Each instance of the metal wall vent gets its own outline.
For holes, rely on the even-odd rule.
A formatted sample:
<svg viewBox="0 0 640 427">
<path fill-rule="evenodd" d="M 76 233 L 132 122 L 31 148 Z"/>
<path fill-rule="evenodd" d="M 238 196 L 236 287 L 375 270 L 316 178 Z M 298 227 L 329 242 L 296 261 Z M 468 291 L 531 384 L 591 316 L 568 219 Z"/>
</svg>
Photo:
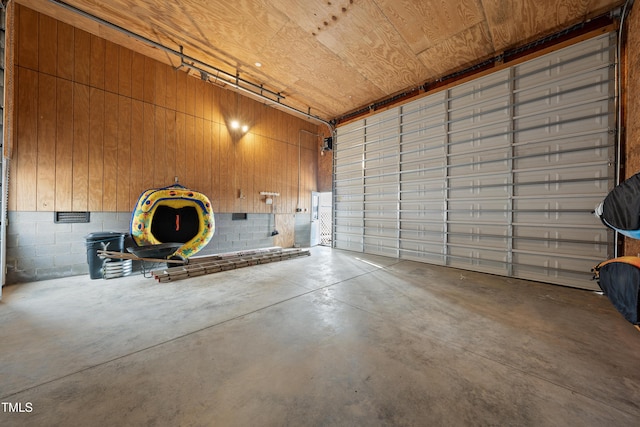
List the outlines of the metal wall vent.
<svg viewBox="0 0 640 427">
<path fill-rule="evenodd" d="M 54 212 L 54 223 L 90 223 L 90 212 Z"/>
</svg>

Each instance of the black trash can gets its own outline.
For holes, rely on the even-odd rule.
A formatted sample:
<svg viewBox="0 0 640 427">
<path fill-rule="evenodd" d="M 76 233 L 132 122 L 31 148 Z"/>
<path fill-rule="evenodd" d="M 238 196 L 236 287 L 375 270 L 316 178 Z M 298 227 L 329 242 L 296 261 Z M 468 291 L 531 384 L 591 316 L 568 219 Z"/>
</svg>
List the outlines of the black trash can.
<svg viewBox="0 0 640 427">
<path fill-rule="evenodd" d="M 100 250 L 105 250 L 117 252 L 123 252 L 124 248 L 124 241 L 126 233 L 108 231 L 110 232 L 96 232 L 88 234 L 85 238 L 85 242 L 87 250 L 87 260 L 89 267 L 90 279 L 99 279 L 103 278 L 103 263 L 108 259 L 103 259 L 99 257 L 97 251 Z"/>
</svg>

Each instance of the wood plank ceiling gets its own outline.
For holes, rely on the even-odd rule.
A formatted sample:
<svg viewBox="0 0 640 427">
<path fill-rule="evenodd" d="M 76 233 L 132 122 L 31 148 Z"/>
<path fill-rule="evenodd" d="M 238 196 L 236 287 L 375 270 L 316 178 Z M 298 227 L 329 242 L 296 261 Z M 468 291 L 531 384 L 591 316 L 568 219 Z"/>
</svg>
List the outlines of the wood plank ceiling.
<svg viewBox="0 0 640 427">
<path fill-rule="evenodd" d="M 329 121 L 397 93 L 411 89 L 494 56 L 507 49 L 516 47 L 593 18 L 621 6 L 624 0 L 234 0 L 108 0 L 65 0 L 67 4 L 177 51 L 182 47 L 184 54 L 285 96 L 282 103 Z M 16 0 L 21 4 L 159 60 L 176 66 L 180 65 L 180 58 L 134 40 L 104 25 L 60 7 L 58 0 Z"/>
</svg>

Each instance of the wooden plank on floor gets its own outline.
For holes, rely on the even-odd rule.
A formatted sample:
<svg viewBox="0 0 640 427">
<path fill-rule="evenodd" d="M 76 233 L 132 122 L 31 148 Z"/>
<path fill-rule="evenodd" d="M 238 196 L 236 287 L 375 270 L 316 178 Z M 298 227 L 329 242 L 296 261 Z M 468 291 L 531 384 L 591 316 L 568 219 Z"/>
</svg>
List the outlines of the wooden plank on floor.
<svg viewBox="0 0 640 427">
<path fill-rule="evenodd" d="M 209 256 L 190 259 L 188 264 L 184 266 L 167 268 L 158 270 L 153 270 L 150 275 L 162 283 L 192 277 L 256 265 L 287 260 L 298 257 L 311 255 L 309 249 L 293 248 L 282 249 L 277 247 L 237 252 L 233 252 Z"/>
</svg>

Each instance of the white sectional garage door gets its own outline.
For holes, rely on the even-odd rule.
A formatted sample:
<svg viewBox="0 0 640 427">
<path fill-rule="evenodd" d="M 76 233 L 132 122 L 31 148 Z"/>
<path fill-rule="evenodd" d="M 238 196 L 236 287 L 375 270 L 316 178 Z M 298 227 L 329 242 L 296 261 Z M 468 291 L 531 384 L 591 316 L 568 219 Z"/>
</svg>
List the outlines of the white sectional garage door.
<svg viewBox="0 0 640 427">
<path fill-rule="evenodd" d="M 338 128 L 334 154 L 334 247 L 588 289 L 598 289 L 589 270 L 597 263 L 611 257 L 612 235 L 591 212 L 614 185 L 615 165 L 614 35 L 603 35 L 408 103 Z"/>
</svg>

